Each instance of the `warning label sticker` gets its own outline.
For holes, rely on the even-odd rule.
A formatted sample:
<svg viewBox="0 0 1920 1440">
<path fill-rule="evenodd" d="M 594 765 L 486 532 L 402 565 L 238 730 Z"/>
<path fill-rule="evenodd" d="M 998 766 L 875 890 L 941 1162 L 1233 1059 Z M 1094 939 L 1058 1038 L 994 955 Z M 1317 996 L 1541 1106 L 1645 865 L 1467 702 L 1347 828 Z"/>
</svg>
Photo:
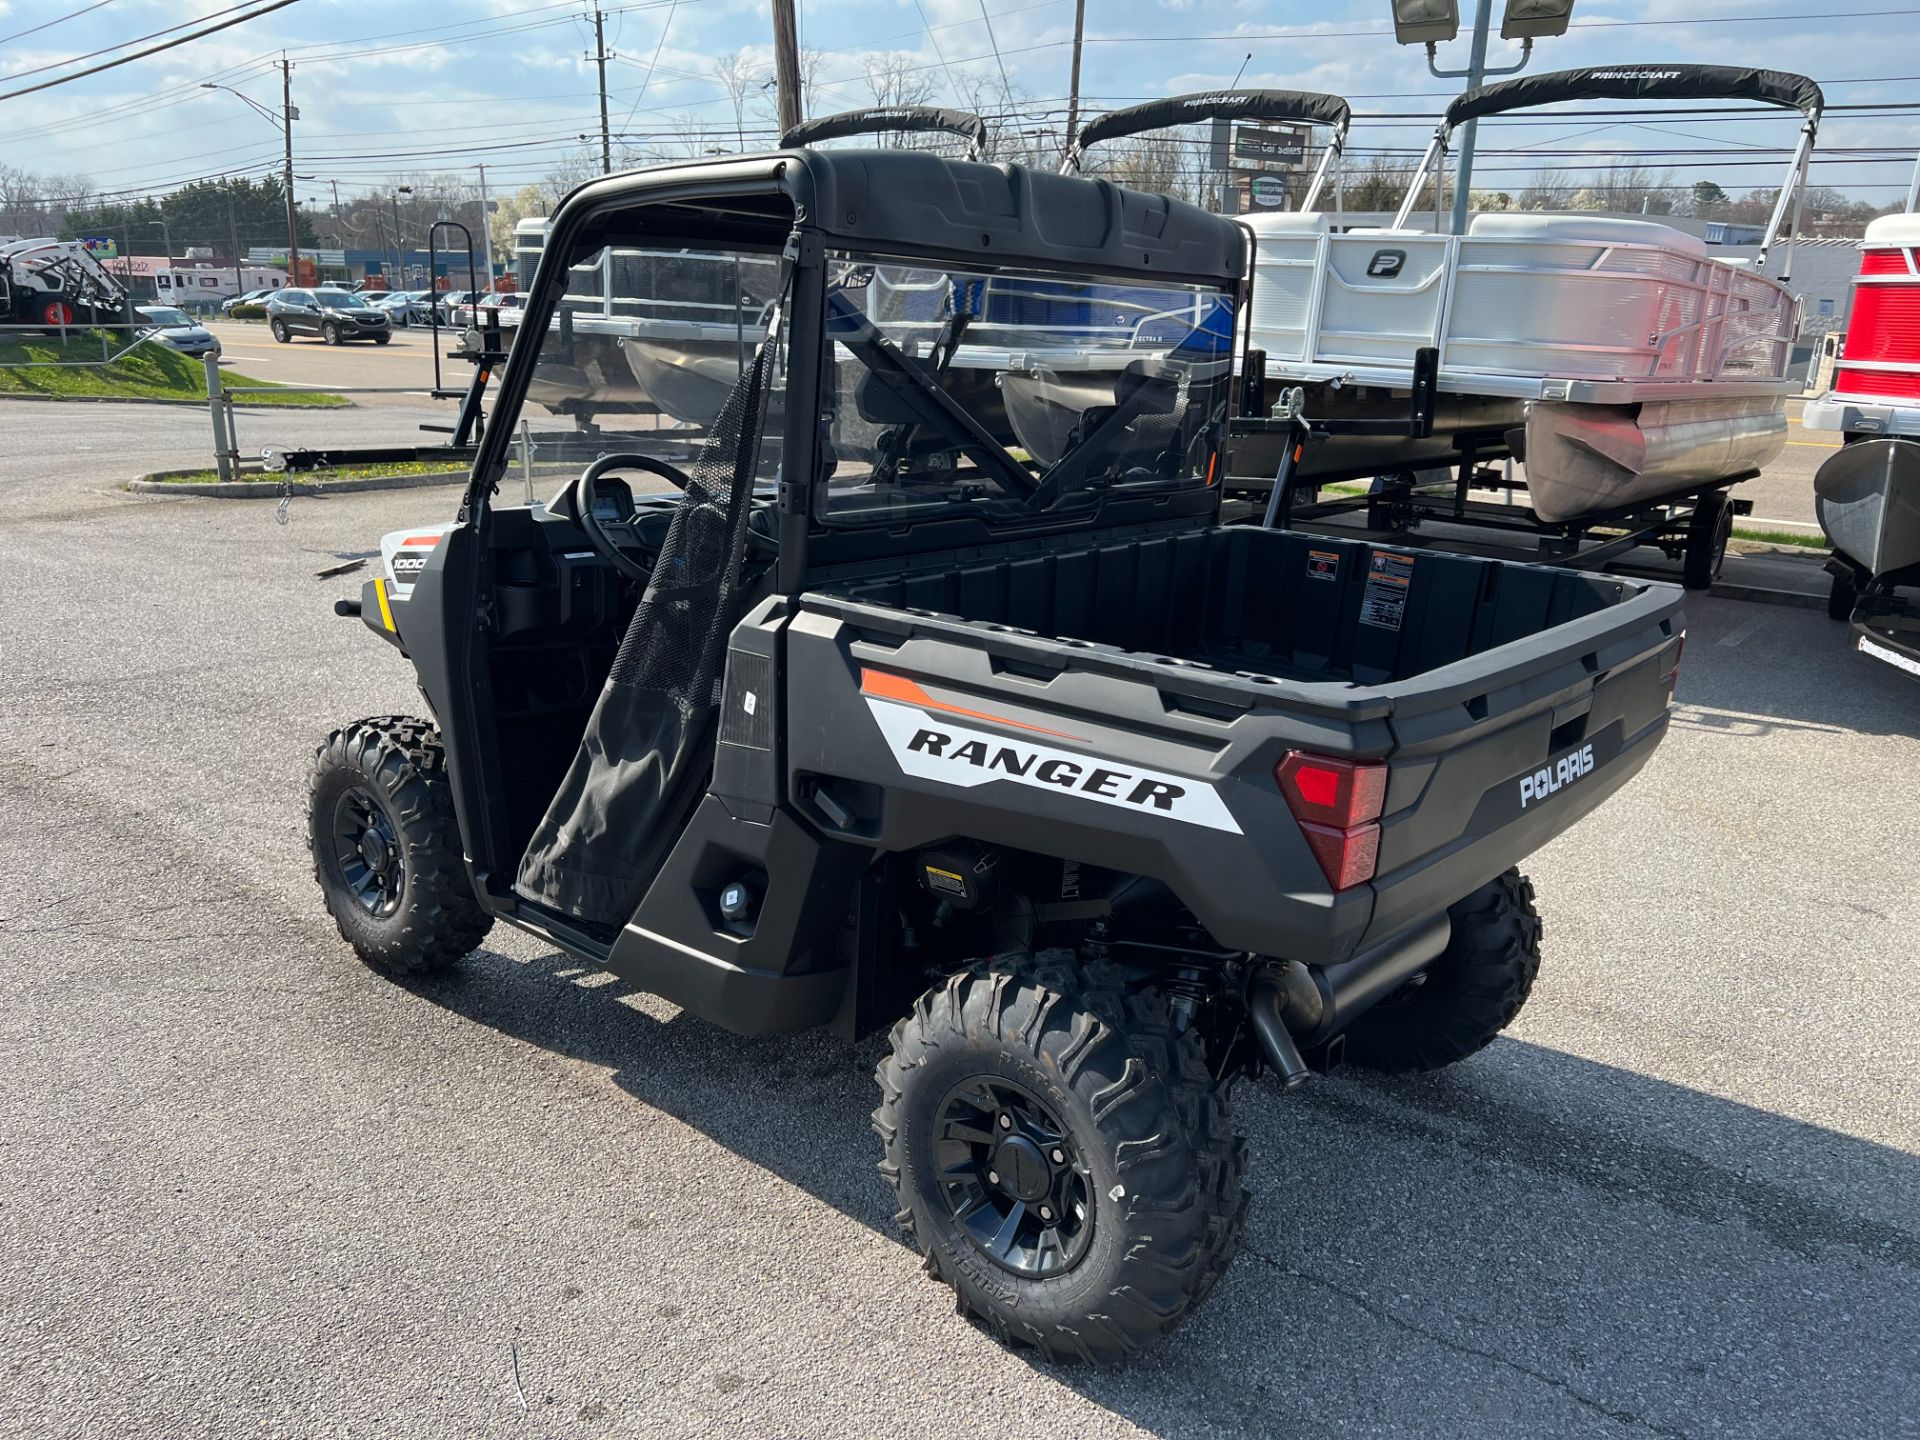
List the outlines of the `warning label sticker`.
<svg viewBox="0 0 1920 1440">
<path fill-rule="evenodd" d="M 1338 553 L 1315 550 L 1310 550 L 1307 559 L 1307 575 L 1309 579 L 1324 581 L 1334 581 L 1337 577 L 1340 557 Z"/>
<path fill-rule="evenodd" d="M 1414 556 L 1386 551 L 1375 551 L 1372 556 L 1359 617 L 1359 623 L 1394 631 L 1402 628 L 1414 564 Z"/>
</svg>

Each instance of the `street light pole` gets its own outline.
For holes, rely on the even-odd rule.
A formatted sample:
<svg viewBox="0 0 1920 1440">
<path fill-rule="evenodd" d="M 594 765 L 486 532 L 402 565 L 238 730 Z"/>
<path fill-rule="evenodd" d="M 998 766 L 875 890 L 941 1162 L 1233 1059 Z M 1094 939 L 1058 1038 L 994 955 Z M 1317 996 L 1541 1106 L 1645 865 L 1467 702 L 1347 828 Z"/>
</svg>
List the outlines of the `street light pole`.
<svg viewBox="0 0 1920 1440">
<path fill-rule="evenodd" d="M 400 212 L 400 196 L 413 194 L 412 187 L 402 186 L 396 187 L 393 197 L 395 254 L 395 276 L 392 289 L 407 289 Z"/>
<path fill-rule="evenodd" d="M 291 101 L 290 82 L 290 64 L 283 54 L 281 65 L 283 72 L 283 108 L 278 118 L 265 106 L 230 86 L 209 81 L 201 82 L 199 88 L 225 91 L 236 96 L 252 109 L 283 130 L 283 182 L 288 230 L 288 285 L 296 287 L 298 283 L 297 269 L 299 256 L 296 206 L 294 192 L 293 156 L 291 126 L 300 113 Z"/>
</svg>

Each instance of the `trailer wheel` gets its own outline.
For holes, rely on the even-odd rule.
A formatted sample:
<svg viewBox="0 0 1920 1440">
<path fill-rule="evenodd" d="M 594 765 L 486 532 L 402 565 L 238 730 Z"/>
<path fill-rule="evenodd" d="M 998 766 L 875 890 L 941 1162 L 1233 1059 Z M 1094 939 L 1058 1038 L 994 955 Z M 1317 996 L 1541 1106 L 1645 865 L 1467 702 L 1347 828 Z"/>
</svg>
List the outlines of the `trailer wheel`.
<svg viewBox="0 0 1920 1440">
<path fill-rule="evenodd" d="M 1345 1033 L 1345 1060 L 1360 1067 L 1391 1073 L 1434 1070 L 1458 1062 L 1481 1050 L 1515 1019 L 1529 995 L 1539 967 L 1542 924 L 1533 905 L 1533 886 L 1517 869 L 1511 869 L 1448 909 L 1453 929 L 1448 947 L 1426 972 L 1361 1016 Z"/>
<path fill-rule="evenodd" d="M 278 343 L 286 344 L 290 342 L 290 333 L 288 328 L 282 320 L 275 318 L 270 323 L 270 331 L 274 340 Z"/>
<path fill-rule="evenodd" d="M 875 1074 L 883 1096 L 873 1121 L 885 1147 L 880 1169 L 900 1204 L 896 1218 L 933 1276 L 954 1288 L 960 1310 L 978 1317 L 1002 1342 L 1032 1345 L 1049 1358 L 1105 1359 L 1129 1354 L 1182 1322 L 1218 1281 L 1238 1247 L 1247 1215 L 1245 1141 L 1232 1134 L 1223 1091 L 1206 1068 L 1198 1034 L 1177 1028 L 1160 995 L 1126 988 L 1116 968 L 1050 951 L 978 962 L 923 996 L 891 1033 L 891 1052 Z"/>
<path fill-rule="evenodd" d="M 341 934 L 369 966 L 396 976 L 443 969 L 481 944 L 492 923 L 475 896 L 466 871 L 444 753 L 436 729 L 428 722 L 402 715 L 366 719 L 334 731 L 318 750 L 309 783 L 309 838 L 316 878 Z"/>
<path fill-rule="evenodd" d="M 1734 515 L 1732 503 L 1723 491 L 1711 491 L 1699 497 L 1689 521 L 1683 564 L 1682 583 L 1686 590 L 1707 591 L 1721 572 L 1731 534 Z"/>
<path fill-rule="evenodd" d="M 1853 576 L 1835 573 L 1832 577 L 1826 611 L 1830 619 L 1844 622 L 1849 621 L 1858 602 L 1858 588 Z"/>
</svg>

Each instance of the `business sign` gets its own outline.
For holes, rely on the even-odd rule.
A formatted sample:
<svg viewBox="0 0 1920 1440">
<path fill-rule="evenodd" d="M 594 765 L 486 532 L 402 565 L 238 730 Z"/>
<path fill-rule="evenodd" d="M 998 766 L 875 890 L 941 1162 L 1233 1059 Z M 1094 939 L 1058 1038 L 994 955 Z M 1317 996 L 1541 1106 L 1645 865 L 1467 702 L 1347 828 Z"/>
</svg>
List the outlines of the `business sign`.
<svg viewBox="0 0 1920 1440">
<path fill-rule="evenodd" d="M 79 236 L 77 241 L 94 259 L 98 260 L 118 257 L 119 253 L 116 239 L 109 236 Z"/>
<path fill-rule="evenodd" d="M 1311 135 L 1307 128 L 1293 125 L 1271 127 L 1243 125 L 1234 129 L 1233 154 L 1236 162 L 1264 167 L 1296 167 L 1304 165 Z"/>
<path fill-rule="evenodd" d="M 289 262 L 288 247 L 254 246 L 247 251 L 246 260 L 248 264 L 284 269 Z M 346 262 L 344 249 L 304 249 L 300 252 L 304 261 L 323 266 L 344 267 Z"/>
<path fill-rule="evenodd" d="M 1248 177 L 1248 192 L 1252 207 L 1256 209 L 1284 209 L 1287 201 L 1287 177 L 1281 174 L 1261 173 Z"/>
</svg>

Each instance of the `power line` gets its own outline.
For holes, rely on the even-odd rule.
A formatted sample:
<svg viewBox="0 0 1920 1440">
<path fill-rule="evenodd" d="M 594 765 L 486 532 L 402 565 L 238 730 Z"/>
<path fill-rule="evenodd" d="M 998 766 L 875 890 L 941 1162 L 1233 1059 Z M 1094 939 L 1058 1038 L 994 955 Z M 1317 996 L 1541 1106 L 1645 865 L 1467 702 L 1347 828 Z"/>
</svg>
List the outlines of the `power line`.
<svg viewBox="0 0 1920 1440">
<path fill-rule="evenodd" d="M 179 22 L 159 30 L 118 42 L 100 49 L 28 69 L 12 71 L 0 76 L 0 81 L 10 81 L 62 68 L 176 31 L 201 20 L 215 18 L 245 9 L 254 0 L 240 0 L 240 2 L 194 20 Z"/>
<path fill-rule="evenodd" d="M 114 0 L 95 0 L 80 9 L 44 22 L 19 32 L 0 38 L 0 44 L 5 44 L 56 26 L 114 2 Z"/>
<path fill-rule="evenodd" d="M 80 71 L 16 90 L 0 93 L 0 101 L 12 99 L 62 85 L 169 50 L 284 8 L 297 0 L 273 0 L 259 8 L 166 42 Z"/>
</svg>

